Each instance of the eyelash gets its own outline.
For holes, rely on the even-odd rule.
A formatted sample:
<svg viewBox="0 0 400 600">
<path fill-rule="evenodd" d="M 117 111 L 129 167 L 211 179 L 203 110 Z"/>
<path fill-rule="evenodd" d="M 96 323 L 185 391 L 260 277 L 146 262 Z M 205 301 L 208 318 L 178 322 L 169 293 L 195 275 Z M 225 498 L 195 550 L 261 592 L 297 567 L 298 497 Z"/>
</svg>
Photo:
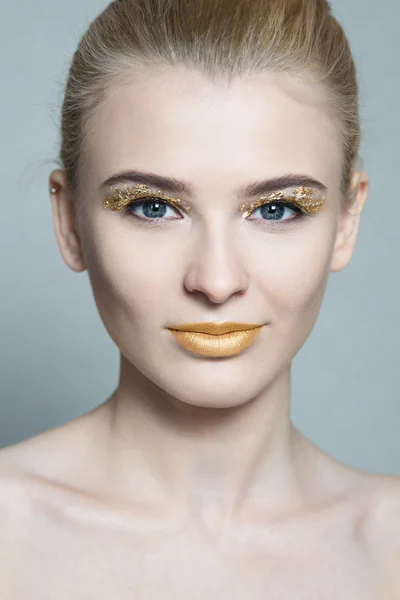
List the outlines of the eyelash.
<svg viewBox="0 0 400 600">
<path fill-rule="evenodd" d="M 180 213 L 180 209 L 171 202 L 157 197 L 158 196 L 149 196 L 131 202 L 123 208 L 123 213 L 130 218 L 132 216 L 141 221 L 146 223 L 157 224 L 167 221 L 173 221 L 178 219 L 167 219 L 163 217 L 157 218 L 148 218 L 140 217 L 132 212 L 131 208 L 150 204 L 155 201 L 160 205 L 166 205 Z M 252 214 L 263 207 L 269 205 L 278 208 L 283 207 L 294 211 L 297 216 L 287 219 L 270 220 L 266 219 L 260 219 L 260 222 L 269 224 L 270 223 L 285 224 L 291 223 L 305 217 L 309 216 L 306 211 L 288 201 L 280 200 L 278 201 L 267 201 L 263 204 L 258 206 L 252 210 L 249 214 Z M 272 225 L 275 227 L 278 225 Z"/>
</svg>

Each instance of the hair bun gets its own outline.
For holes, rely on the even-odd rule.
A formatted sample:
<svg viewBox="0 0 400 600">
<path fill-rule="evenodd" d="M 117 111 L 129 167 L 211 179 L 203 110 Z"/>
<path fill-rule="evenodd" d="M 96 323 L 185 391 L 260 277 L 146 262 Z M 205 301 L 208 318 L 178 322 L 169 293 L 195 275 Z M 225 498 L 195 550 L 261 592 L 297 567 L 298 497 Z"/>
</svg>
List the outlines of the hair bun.
<svg viewBox="0 0 400 600">
<path fill-rule="evenodd" d="M 316 0 L 317 7 L 322 9 L 325 12 L 329 12 L 327 13 L 331 14 L 332 10 L 331 2 L 328 0 Z M 310 0 L 306 0 L 306 2 L 308 1 Z"/>
</svg>

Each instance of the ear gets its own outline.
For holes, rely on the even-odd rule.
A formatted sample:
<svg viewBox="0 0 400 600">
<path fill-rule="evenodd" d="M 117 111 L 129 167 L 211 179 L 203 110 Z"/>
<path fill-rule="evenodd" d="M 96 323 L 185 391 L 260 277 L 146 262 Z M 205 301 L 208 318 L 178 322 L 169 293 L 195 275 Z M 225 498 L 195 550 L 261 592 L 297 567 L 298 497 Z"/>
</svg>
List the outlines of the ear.
<svg viewBox="0 0 400 600">
<path fill-rule="evenodd" d="M 336 272 L 340 271 L 347 267 L 352 258 L 357 238 L 359 229 L 361 215 L 368 195 L 369 187 L 369 183 L 368 176 L 363 172 L 355 172 L 352 177 L 350 188 L 350 197 L 354 199 L 351 205 L 343 209 L 340 215 L 337 229 L 336 238 L 331 263 L 331 271 Z"/>
<path fill-rule="evenodd" d="M 68 193 L 66 180 L 65 171 L 61 170 L 56 170 L 51 173 L 49 182 L 50 186 L 50 196 L 52 204 L 53 218 L 54 228 L 58 244 L 64 261 L 70 269 L 76 272 L 81 272 L 86 270 L 83 258 L 82 249 L 80 239 L 78 232 L 75 203 Z"/>
</svg>

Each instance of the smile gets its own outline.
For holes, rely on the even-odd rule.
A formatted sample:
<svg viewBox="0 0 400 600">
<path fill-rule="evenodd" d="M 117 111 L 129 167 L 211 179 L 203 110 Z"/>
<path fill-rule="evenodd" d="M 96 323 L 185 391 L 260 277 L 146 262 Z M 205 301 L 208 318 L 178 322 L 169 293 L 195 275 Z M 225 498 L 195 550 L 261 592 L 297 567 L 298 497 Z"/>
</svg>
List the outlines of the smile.
<svg viewBox="0 0 400 600">
<path fill-rule="evenodd" d="M 168 328 L 171 332 L 177 342 L 185 349 L 190 352 L 204 356 L 217 358 L 234 356 L 248 349 L 257 339 L 262 329 L 263 325 L 258 325 L 239 323 L 227 322 L 225 323 L 206 323 L 190 324 Z"/>
</svg>

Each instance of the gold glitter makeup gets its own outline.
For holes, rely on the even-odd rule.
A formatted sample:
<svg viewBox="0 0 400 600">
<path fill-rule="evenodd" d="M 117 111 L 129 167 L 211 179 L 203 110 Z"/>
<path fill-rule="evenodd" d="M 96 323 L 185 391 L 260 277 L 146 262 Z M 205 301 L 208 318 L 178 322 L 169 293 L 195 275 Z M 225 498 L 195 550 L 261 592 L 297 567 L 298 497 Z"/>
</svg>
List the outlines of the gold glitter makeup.
<svg viewBox="0 0 400 600">
<path fill-rule="evenodd" d="M 240 210 L 243 218 L 248 217 L 253 211 L 262 206 L 275 203 L 289 203 L 297 207 L 310 215 L 314 215 L 320 212 L 325 201 L 325 196 L 314 197 L 315 192 L 313 189 L 303 186 L 299 186 L 290 195 L 283 191 L 276 191 L 254 202 L 240 205 Z M 161 191 L 152 189 L 143 184 L 132 186 L 125 185 L 123 188 L 114 188 L 112 192 L 105 198 L 103 204 L 104 208 L 109 208 L 114 211 L 119 211 L 139 199 L 148 200 L 153 200 L 160 199 L 177 209 L 183 208 L 188 212 L 192 209 L 185 201 L 167 196 Z"/>
<path fill-rule="evenodd" d="M 104 200 L 103 204 L 104 208 L 109 208 L 114 211 L 118 211 L 124 209 L 126 206 L 139 199 L 151 200 L 156 199 L 162 200 L 168 203 L 178 209 L 183 207 L 186 211 L 190 211 L 191 207 L 184 201 L 166 196 L 162 191 L 152 189 L 143 184 L 140 184 L 135 186 L 125 186 L 121 189 L 114 189 Z"/>
<path fill-rule="evenodd" d="M 244 218 L 248 216 L 256 209 L 266 204 L 277 202 L 285 202 L 290 203 L 312 215 L 319 213 L 325 201 L 325 197 L 314 198 L 314 190 L 301 186 L 300 186 L 289 195 L 282 191 L 277 191 L 272 193 L 265 197 L 260 198 L 258 201 L 248 204 L 244 204 L 240 207 L 240 211 L 246 209 L 242 216 Z"/>
</svg>

